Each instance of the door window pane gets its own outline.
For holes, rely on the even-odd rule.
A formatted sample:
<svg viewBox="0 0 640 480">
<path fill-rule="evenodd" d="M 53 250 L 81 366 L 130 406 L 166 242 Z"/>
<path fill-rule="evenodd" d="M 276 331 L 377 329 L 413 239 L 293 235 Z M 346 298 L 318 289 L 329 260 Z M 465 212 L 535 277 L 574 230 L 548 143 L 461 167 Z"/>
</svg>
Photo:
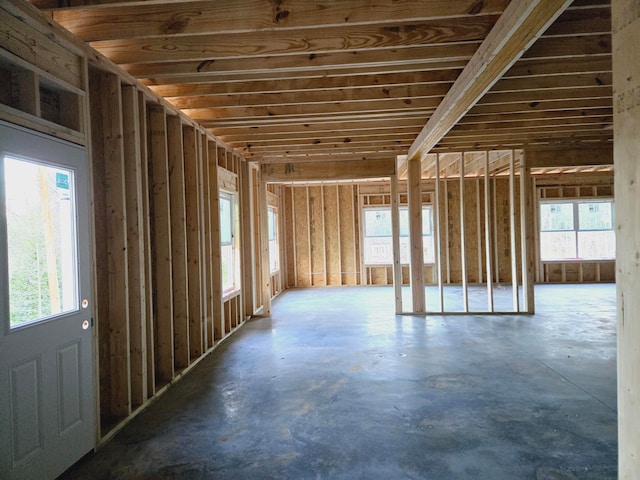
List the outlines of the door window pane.
<svg viewBox="0 0 640 480">
<path fill-rule="evenodd" d="M 77 309 L 76 253 L 75 232 L 75 196 L 73 171 L 9 157 L 4 157 L 4 185 L 6 205 L 9 280 L 10 324 L 12 328 Z"/>
</svg>

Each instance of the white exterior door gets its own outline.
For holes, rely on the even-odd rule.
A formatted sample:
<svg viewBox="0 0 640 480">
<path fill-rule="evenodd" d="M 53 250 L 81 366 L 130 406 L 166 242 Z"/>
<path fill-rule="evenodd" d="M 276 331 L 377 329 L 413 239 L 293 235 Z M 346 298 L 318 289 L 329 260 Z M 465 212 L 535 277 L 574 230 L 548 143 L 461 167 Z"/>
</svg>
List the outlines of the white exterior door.
<svg viewBox="0 0 640 480">
<path fill-rule="evenodd" d="M 89 244 L 88 160 L 84 148 L 0 122 L 0 479 L 53 479 L 94 447 L 96 434 L 91 283 L 91 258 Z"/>
</svg>

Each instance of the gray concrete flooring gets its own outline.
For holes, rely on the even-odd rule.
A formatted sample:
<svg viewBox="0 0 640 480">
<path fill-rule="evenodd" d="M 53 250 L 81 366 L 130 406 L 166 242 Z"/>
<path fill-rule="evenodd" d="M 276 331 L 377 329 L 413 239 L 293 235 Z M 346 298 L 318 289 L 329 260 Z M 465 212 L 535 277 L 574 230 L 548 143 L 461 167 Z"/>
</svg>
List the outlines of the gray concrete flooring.
<svg viewBox="0 0 640 480">
<path fill-rule="evenodd" d="M 392 288 L 360 287 L 288 290 L 274 303 L 272 317 L 252 320 L 119 433 L 112 441 L 68 471 L 64 479 L 554 479 L 615 479 L 617 470 L 615 285 L 537 286 L 536 316 L 394 316 Z"/>
</svg>

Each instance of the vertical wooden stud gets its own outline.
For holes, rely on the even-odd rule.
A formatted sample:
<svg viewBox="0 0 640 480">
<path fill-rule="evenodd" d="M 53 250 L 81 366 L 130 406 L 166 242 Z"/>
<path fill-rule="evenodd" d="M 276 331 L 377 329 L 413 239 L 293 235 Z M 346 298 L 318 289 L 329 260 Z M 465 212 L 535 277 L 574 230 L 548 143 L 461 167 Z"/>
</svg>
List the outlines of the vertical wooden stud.
<svg viewBox="0 0 640 480">
<path fill-rule="evenodd" d="M 444 183 L 444 224 L 443 226 L 445 238 L 445 251 L 446 279 L 446 284 L 451 284 L 450 250 L 449 245 L 450 245 L 449 236 L 449 205 L 448 182 L 445 176 Z"/>
<path fill-rule="evenodd" d="M 209 142 L 209 188 L 211 235 L 211 257 L 212 285 L 211 289 L 212 295 L 212 315 L 211 315 L 213 339 L 214 342 L 221 340 L 225 336 L 224 323 L 224 309 L 222 301 L 222 280 L 221 257 L 219 195 L 218 174 L 219 156 L 224 156 L 224 150 L 218 148 L 216 142 Z"/>
<path fill-rule="evenodd" d="M 344 285 L 344 278 L 343 274 L 344 270 L 342 262 L 342 250 L 340 247 L 341 234 L 340 219 L 341 214 L 340 207 L 340 192 L 338 183 L 335 187 L 336 205 L 335 203 L 336 212 L 335 219 L 336 217 L 338 245 L 336 253 L 337 257 L 337 264 L 339 271 L 339 276 L 338 285 Z"/>
<path fill-rule="evenodd" d="M 308 262 L 306 266 L 308 270 L 309 282 L 309 286 L 313 286 L 315 284 L 314 279 L 313 263 L 312 254 L 313 253 L 312 246 L 312 233 L 311 228 L 312 220 L 310 208 L 310 198 L 309 187 L 308 185 L 303 188 L 305 188 L 305 192 L 307 223 L 306 222 L 307 229 L 306 236 L 307 242 L 306 249 Z"/>
<path fill-rule="evenodd" d="M 148 150 L 148 133 L 146 100 L 143 92 L 138 92 L 139 128 L 140 153 L 142 161 L 141 168 L 142 231 L 144 272 L 146 336 L 146 348 L 147 396 L 151 398 L 155 393 L 154 331 L 152 277 L 153 264 L 152 260 L 150 210 L 150 185 L 152 181 L 149 173 Z"/>
<path fill-rule="evenodd" d="M 187 263 L 187 247 L 185 193 L 184 158 L 181 119 L 175 116 L 167 116 L 169 164 L 169 181 L 172 259 L 173 306 L 175 367 L 179 369 L 187 367 L 190 361 L 189 344 L 189 317 Z"/>
<path fill-rule="evenodd" d="M 200 164 L 202 192 L 202 221 L 204 226 L 202 243 L 203 275 L 204 279 L 203 284 L 204 289 L 203 294 L 204 306 L 203 310 L 204 318 L 203 332 L 204 338 L 204 350 L 210 349 L 214 344 L 213 318 L 214 312 L 213 283 L 213 276 L 212 263 L 213 259 L 212 242 L 212 213 L 211 209 L 212 195 L 210 188 L 210 157 L 211 151 L 210 146 L 210 141 L 206 135 L 200 135 Z M 213 153 L 215 156 L 215 149 Z"/>
<path fill-rule="evenodd" d="M 173 319 L 172 259 L 171 240 L 171 225 L 169 201 L 169 175 L 167 141 L 167 127 L 165 111 L 162 106 L 151 105 L 148 110 L 149 144 L 150 168 L 152 172 L 151 199 L 152 238 L 153 272 L 153 282 L 154 326 L 156 342 L 154 346 L 155 354 L 156 387 L 170 382 L 174 376 Z"/>
<path fill-rule="evenodd" d="M 288 191 L 290 192 L 291 202 L 291 208 L 290 212 L 292 229 L 292 234 L 291 257 L 293 260 L 293 276 L 294 282 L 293 286 L 296 287 L 298 286 L 298 266 L 296 248 L 296 228 L 295 230 L 296 221 L 295 204 L 294 187 L 288 187 Z"/>
<path fill-rule="evenodd" d="M 358 243 L 364 250 L 364 200 L 363 196 L 359 195 L 357 197 L 357 210 L 356 207 L 356 201 L 354 197 L 352 201 L 353 205 L 353 231 L 357 233 Z M 357 266 L 360 273 L 360 279 L 359 284 L 364 285 L 371 284 L 370 276 L 367 275 L 367 271 L 364 260 L 364 252 L 358 252 L 354 247 L 354 266 Z M 362 228 L 357 228 L 356 216 L 362 218 Z"/>
<path fill-rule="evenodd" d="M 465 184 L 465 153 L 460 154 L 460 194 L 459 198 L 460 210 L 460 233 L 461 267 L 462 289 L 463 311 L 466 312 L 469 310 L 468 295 L 468 280 L 467 273 L 466 250 L 465 214 L 464 186 Z"/>
<path fill-rule="evenodd" d="M 516 233 L 515 182 L 515 175 L 514 154 L 512 150 L 510 153 L 509 174 L 509 212 L 510 240 L 511 273 L 513 300 L 513 312 L 519 312 L 519 299 L 518 284 L 516 246 Z"/>
<path fill-rule="evenodd" d="M 438 293 L 439 303 L 439 307 L 438 311 L 443 312 L 444 310 L 444 295 L 443 282 L 442 253 L 441 230 L 441 217 L 440 213 L 441 191 L 440 166 L 440 154 L 438 153 L 435 158 L 435 191 L 434 214 L 434 228 L 435 250 L 434 255 L 436 263 L 436 270 Z"/>
<path fill-rule="evenodd" d="M 534 239 L 534 248 L 535 254 L 534 258 L 536 259 L 535 266 L 535 281 L 539 283 L 543 283 L 543 266 L 540 257 L 540 248 L 539 239 L 540 235 L 539 222 L 539 208 L 541 196 L 543 194 L 544 188 L 538 189 L 534 180 L 532 180 L 531 185 L 532 190 L 530 193 L 534 202 L 532 222 L 535 234 Z"/>
<path fill-rule="evenodd" d="M 395 297 L 395 309 L 397 315 L 403 313 L 402 290 L 402 275 L 400 253 L 400 227 L 399 206 L 398 183 L 397 175 L 392 175 L 390 179 L 391 209 L 392 233 L 393 267 L 393 281 Z"/>
<path fill-rule="evenodd" d="M 102 133 L 104 137 L 104 161 L 106 185 L 107 240 L 108 270 L 109 326 L 111 390 L 111 414 L 117 417 L 130 415 L 131 409 L 129 321 L 128 263 L 126 233 L 127 225 L 125 187 L 125 179 L 121 89 L 119 77 L 107 74 L 102 76 Z"/>
<path fill-rule="evenodd" d="M 531 314 L 535 313 L 534 284 L 534 264 L 535 260 L 533 247 L 534 241 L 534 235 L 532 214 L 533 212 L 531 181 L 531 175 L 530 170 L 526 165 L 526 153 L 520 152 L 520 212 L 521 240 L 523 303 L 522 307 L 524 312 Z"/>
<path fill-rule="evenodd" d="M 252 211 L 252 200 L 250 184 L 251 182 L 251 172 L 247 162 L 238 158 L 237 162 L 238 166 L 238 194 L 240 198 L 240 226 L 241 249 L 240 262 L 242 274 L 242 286 L 241 286 L 243 302 L 238 311 L 242 321 L 253 314 L 255 310 L 254 301 L 254 290 L 258 287 L 255 284 L 252 265 L 253 250 Z"/>
<path fill-rule="evenodd" d="M 321 248 L 323 262 L 322 260 L 324 282 L 324 286 L 328 286 L 328 276 L 329 266 L 327 263 L 327 252 L 329 245 L 326 228 L 325 221 L 325 186 L 321 184 L 320 189 L 320 215 L 322 238 L 322 250 Z"/>
<path fill-rule="evenodd" d="M 263 302 L 263 310 L 265 315 L 271 315 L 271 281 L 269 255 L 268 218 L 267 185 L 259 175 L 258 180 L 260 215 L 260 253 L 262 269 L 261 274 L 262 281 L 261 283 Z"/>
<path fill-rule="evenodd" d="M 259 186 L 261 174 L 257 168 L 253 168 L 251 174 L 250 188 L 251 194 L 251 220 L 252 262 L 251 261 L 253 280 L 255 287 L 253 290 L 253 301 L 256 311 L 263 307 L 263 303 L 262 296 L 263 292 L 262 285 L 262 269 L 261 236 L 261 221 L 260 190 Z"/>
<path fill-rule="evenodd" d="M 201 287 L 202 282 L 201 267 L 201 247 L 200 242 L 202 238 L 201 198 L 199 179 L 198 142 L 195 127 L 185 125 L 182 129 L 183 141 L 184 175 L 186 228 L 186 242 L 188 309 L 189 353 L 190 359 L 196 359 L 204 353 L 203 344 L 203 330 L 202 313 L 203 307 Z"/>
<path fill-rule="evenodd" d="M 498 215 L 495 212 L 497 212 L 497 199 L 498 193 L 497 186 L 497 182 L 496 178 L 492 178 L 492 186 L 493 196 L 492 198 L 493 206 L 492 210 L 495 213 L 492 216 L 493 222 L 492 228 L 493 234 L 494 256 L 494 269 L 495 283 L 500 283 L 499 257 L 497 249 L 498 247 L 498 234 L 497 219 Z"/>
<path fill-rule="evenodd" d="M 480 178 L 478 175 L 476 178 L 476 199 L 475 203 L 476 207 L 476 223 L 477 229 L 476 236 L 478 268 L 478 283 L 483 283 L 483 269 L 482 246 L 482 223 L 481 218 L 482 214 L 481 210 L 480 189 Z"/>
<path fill-rule="evenodd" d="M 412 308 L 414 313 L 424 313 L 426 309 L 425 302 L 424 269 L 423 241 L 422 228 L 422 202 L 421 179 L 421 164 L 420 159 L 413 159 L 409 161 L 408 170 L 408 199 L 409 221 L 410 261 L 410 270 L 412 299 L 413 303 Z"/>
<path fill-rule="evenodd" d="M 102 75 L 94 71 L 89 71 L 90 76 L 87 82 L 90 86 L 89 95 L 91 142 L 91 168 L 93 199 L 93 203 L 94 261 L 94 290 L 95 294 L 94 303 L 94 315 L 96 322 L 96 337 L 106 341 L 96 343 L 98 358 L 97 374 L 99 379 L 99 409 L 102 419 L 101 432 L 105 421 L 109 422 L 111 414 L 110 348 L 109 335 L 109 321 L 108 272 L 106 203 L 105 152 L 104 138 L 101 134 L 103 130 L 102 107 Z"/>
<path fill-rule="evenodd" d="M 485 250 L 486 272 L 488 312 L 493 312 L 494 308 L 492 260 L 492 251 L 493 247 L 492 243 L 491 224 L 491 210 L 490 206 L 491 196 L 491 189 L 488 152 L 484 152 L 484 165 L 485 169 L 484 174 L 484 210 L 485 240 Z"/>
<path fill-rule="evenodd" d="M 122 98 L 123 140 L 124 168 L 127 226 L 127 248 L 129 304 L 130 359 L 131 379 L 131 396 L 132 406 L 141 406 L 147 398 L 146 312 L 146 296 L 144 246 L 145 226 L 143 222 L 142 169 L 142 161 L 140 149 L 140 130 L 138 92 L 134 86 L 122 86 L 121 94 Z"/>
</svg>

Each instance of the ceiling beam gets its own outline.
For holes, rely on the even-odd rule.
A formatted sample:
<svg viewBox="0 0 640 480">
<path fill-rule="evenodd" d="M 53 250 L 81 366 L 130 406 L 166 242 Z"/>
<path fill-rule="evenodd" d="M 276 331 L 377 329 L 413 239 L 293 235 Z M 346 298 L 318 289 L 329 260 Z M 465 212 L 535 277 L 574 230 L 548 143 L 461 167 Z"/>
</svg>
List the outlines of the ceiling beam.
<svg viewBox="0 0 640 480">
<path fill-rule="evenodd" d="M 388 177 L 395 174 L 395 159 L 392 155 L 386 158 L 343 161 L 345 160 L 319 162 L 315 161 L 288 163 L 260 163 L 262 179 L 266 182 L 271 183 L 297 181 L 347 180 L 353 179 L 378 178 Z"/>
<path fill-rule="evenodd" d="M 527 49 L 570 4 L 572 0 L 522 0 L 515 2 L 511 2 L 476 52 L 414 142 L 409 151 L 407 161 L 418 159 L 428 153 L 460 119 L 522 55 Z"/>
<path fill-rule="evenodd" d="M 566 149 L 526 150 L 526 156 L 527 166 L 534 168 L 562 167 L 613 165 L 613 144 L 596 148 L 582 149 Z"/>
</svg>

